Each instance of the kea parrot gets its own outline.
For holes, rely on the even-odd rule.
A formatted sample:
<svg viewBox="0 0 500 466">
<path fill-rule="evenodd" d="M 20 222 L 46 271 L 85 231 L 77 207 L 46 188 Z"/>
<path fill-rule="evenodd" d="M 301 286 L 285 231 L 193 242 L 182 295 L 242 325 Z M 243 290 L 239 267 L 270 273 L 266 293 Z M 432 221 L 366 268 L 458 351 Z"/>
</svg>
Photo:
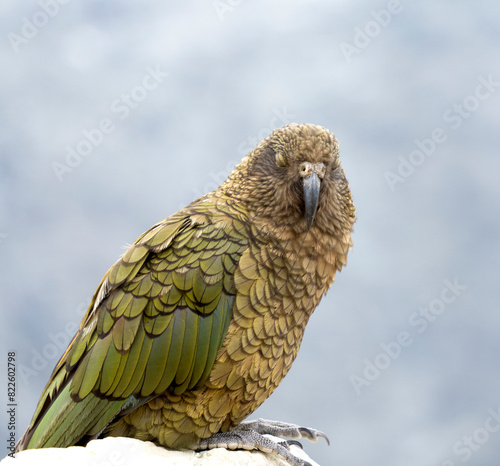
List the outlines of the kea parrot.
<svg viewBox="0 0 500 466">
<path fill-rule="evenodd" d="M 259 419 L 255 421 L 243 421 L 269 397 L 288 372 L 298 352 L 308 319 L 347 261 L 356 214 L 349 185 L 340 161 L 338 141 L 330 131 L 318 125 L 293 123 L 275 130 L 239 163 L 221 186 L 153 226 L 136 240 L 103 277 L 74 338 L 56 366 L 42 394 L 29 427 L 17 445 L 17 450 L 82 445 L 93 439 L 111 436 L 132 437 L 172 449 L 204 450 L 218 447 L 272 451 L 294 465 L 308 464 L 290 452 L 287 441 L 273 442 L 265 433 L 285 438 L 329 439 L 319 430 L 286 423 Z"/>
</svg>

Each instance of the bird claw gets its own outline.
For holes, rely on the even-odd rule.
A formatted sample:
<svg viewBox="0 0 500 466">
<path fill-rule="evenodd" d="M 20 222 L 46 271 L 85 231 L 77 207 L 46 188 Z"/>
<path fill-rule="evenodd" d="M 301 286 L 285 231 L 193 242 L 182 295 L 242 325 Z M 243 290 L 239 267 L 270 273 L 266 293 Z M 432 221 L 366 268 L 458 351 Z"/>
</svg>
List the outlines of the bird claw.
<svg viewBox="0 0 500 466">
<path fill-rule="evenodd" d="M 321 431 L 312 428 L 304 427 L 300 427 L 299 430 L 302 438 L 306 438 L 313 442 L 317 442 L 319 438 L 323 438 L 327 443 L 327 445 L 331 445 L 329 439 L 326 435 L 326 434 Z"/>
<path fill-rule="evenodd" d="M 216 448 L 225 448 L 231 450 L 241 449 L 248 450 L 257 450 L 267 453 L 273 453 L 287 461 L 293 466 L 311 466 L 311 463 L 297 456 L 290 451 L 290 446 L 297 446 L 303 450 L 302 444 L 296 440 L 286 440 L 277 442 L 270 438 L 265 436 L 266 434 L 281 438 L 288 437 L 295 439 L 305 438 L 311 441 L 316 442 L 320 437 L 325 439 L 329 445 L 330 443 L 326 435 L 322 432 L 314 429 L 277 421 L 271 421 L 262 419 L 258 419 L 254 421 L 247 421 L 243 422 L 228 432 L 215 434 L 211 437 L 202 440 L 193 448 L 198 451 Z"/>
<path fill-rule="evenodd" d="M 330 446 L 330 442 L 326 434 L 321 431 L 312 428 L 299 426 L 295 424 L 261 419 L 250 421 L 244 421 L 233 429 L 233 431 L 239 431 L 252 430 L 261 434 L 270 434 L 282 438 L 287 437 L 295 439 L 305 438 L 313 442 L 317 442 L 319 438 L 323 438 Z"/>
<path fill-rule="evenodd" d="M 303 446 L 299 441 L 295 440 L 286 440 L 282 442 L 279 442 L 279 444 L 289 447 L 293 445 L 298 447 L 302 450 L 303 450 Z"/>
<path fill-rule="evenodd" d="M 219 433 L 215 434 L 211 437 L 202 440 L 192 449 L 199 451 L 217 448 L 224 448 L 230 450 L 257 450 L 266 453 L 273 453 L 293 466 L 313 466 L 309 462 L 295 455 L 289 450 L 290 445 L 287 441 L 277 442 L 254 431 L 248 430 L 242 431 Z"/>
</svg>

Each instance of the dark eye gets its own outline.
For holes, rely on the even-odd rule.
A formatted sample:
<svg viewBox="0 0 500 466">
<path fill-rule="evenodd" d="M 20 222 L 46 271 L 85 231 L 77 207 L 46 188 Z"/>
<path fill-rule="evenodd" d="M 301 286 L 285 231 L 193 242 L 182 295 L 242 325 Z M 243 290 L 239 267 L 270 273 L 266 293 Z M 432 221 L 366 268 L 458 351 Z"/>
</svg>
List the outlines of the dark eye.
<svg viewBox="0 0 500 466">
<path fill-rule="evenodd" d="M 276 155 L 276 162 L 277 166 L 282 167 L 286 167 L 286 159 L 284 155 L 280 152 L 277 152 Z"/>
</svg>

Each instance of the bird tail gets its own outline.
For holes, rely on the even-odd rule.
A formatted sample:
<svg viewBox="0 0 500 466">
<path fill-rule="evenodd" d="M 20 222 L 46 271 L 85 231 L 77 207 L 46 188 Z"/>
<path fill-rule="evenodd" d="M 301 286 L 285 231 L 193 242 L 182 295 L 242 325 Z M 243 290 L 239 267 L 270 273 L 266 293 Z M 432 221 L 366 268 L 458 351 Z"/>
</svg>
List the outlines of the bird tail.
<svg viewBox="0 0 500 466">
<path fill-rule="evenodd" d="M 16 445 L 16 451 L 39 448 L 64 447 L 75 445 L 83 445 L 96 436 L 111 422 L 127 403 L 130 400 L 120 400 L 112 401 L 90 394 L 81 401 L 74 401 L 70 394 L 70 382 L 65 387 L 57 396 L 39 419 L 34 420 L 26 432 Z"/>
</svg>

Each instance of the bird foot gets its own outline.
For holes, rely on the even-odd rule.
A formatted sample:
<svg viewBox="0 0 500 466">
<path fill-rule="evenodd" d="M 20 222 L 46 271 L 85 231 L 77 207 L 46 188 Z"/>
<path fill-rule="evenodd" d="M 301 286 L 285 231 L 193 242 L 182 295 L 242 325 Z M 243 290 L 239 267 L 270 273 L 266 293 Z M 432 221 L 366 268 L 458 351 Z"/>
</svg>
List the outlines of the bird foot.
<svg viewBox="0 0 500 466">
<path fill-rule="evenodd" d="M 267 434 L 281 438 L 288 437 L 296 439 L 301 438 L 306 438 L 311 441 L 316 442 L 320 436 L 325 439 L 329 445 L 328 437 L 322 432 L 314 429 L 277 421 L 272 421 L 261 419 L 253 421 L 247 421 L 243 422 L 228 432 L 215 434 L 211 437 L 200 441 L 194 449 L 199 451 L 216 448 L 225 448 L 231 450 L 241 449 L 248 450 L 257 450 L 267 453 L 273 453 L 287 461 L 293 466 L 311 466 L 311 463 L 297 456 L 290 451 L 290 445 L 296 445 L 302 448 L 301 444 L 294 440 L 277 442 L 263 435 Z"/>
<path fill-rule="evenodd" d="M 256 419 L 258 420 L 244 421 L 237 426 L 231 431 L 245 431 L 249 430 L 257 432 L 261 434 L 268 434 L 283 438 L 291 438 L 296 439 L 305 438 L 313 442 L 317 442 L 319 438 L 323 438 L 330 446 L 330 442 L 326 434 L 318 430 L 312 428 L 299 426 L 295 424 L 263 419 Z"/>
</svg>

